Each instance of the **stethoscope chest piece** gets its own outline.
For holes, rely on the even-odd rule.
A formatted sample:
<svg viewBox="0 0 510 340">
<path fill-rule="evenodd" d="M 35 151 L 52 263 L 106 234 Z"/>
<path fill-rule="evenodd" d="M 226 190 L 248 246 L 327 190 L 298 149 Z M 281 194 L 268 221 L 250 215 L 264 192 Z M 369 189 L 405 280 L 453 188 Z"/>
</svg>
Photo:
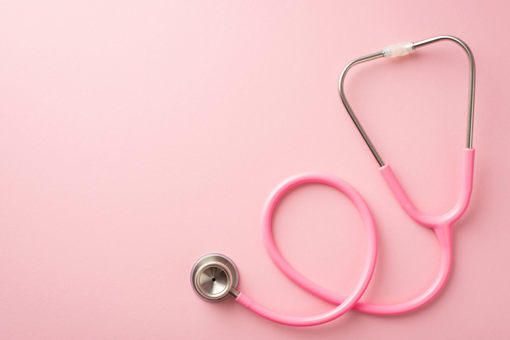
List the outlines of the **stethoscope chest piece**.
<svg viewBox="0 0 510 340">
<path fill-rule="evenodd" d="M 191 283 L 194 290 L 200 297 L 208 301 L 221 301 L 228 297 L 229 293 L 234 293 L 238 283 L 239 278 L 238 271 L 234 263 L 226 256 L 214 253 L 202 256 L 194 265 L 191 272 Z"/>
</svg>

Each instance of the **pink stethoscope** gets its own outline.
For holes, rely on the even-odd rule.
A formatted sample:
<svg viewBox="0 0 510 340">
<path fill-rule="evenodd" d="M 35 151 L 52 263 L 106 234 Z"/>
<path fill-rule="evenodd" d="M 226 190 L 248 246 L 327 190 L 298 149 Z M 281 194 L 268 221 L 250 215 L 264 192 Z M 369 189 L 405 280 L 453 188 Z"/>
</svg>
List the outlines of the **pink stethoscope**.
<svg viewBox="0 0 510 340">
<path fill-rule="evenodd" d="M 191 281 L 194 291 L 202 298 L 208 301 L 220 301 L 231 295 L 239 303 L 262 317 L 282 324 L 294 326 L 310 326 L 322 324 L 334 320 L 353 308 L 364 313 L 383 315 L 394 315 L 412 311 L 424 305 L 435 297 L 445 284 L 451 268 L 452 258 L 452 226 L 465 212 L 469 203 L 472 190 L 474 159 L 474 150 L 472 146 L 475 76 L 474 58 L 468 46 L 461 40 L 452 36 L 440 36 L 417 42 L 409 42 L 392 45 L 378 52 L 351 61 L 343 70 L 339 79 L 339 91 L 340 97 L 348 113 L 379 165 L 379 171 L 404 211 L 416 222 L 433 230 L 440 245 L 440 266 L 436 279 L 423 293 L 405 302 L 393 304 L 374 304 L 359 302 L 371 279 L 375 268 L 377 252 L 377 239 L 374 219 L 367 204 L 361 195 L 348 183 L 337 177 L 321 174 L 303 174 L 292 177 L 283 182 L 270 195 L 263 209 L 263 239 L 267 252 L 277 267 L 292 281 L 312 294 L 337 306 L 326 313 L 308 317 L 300 317 L 279 314 L 255 302 L 243 293 L 237 290 L 238 278 L 238 270 L 232 261 L 224 255 L 215 253 L 202 256 L 193 266 L 191 274 Z M 467 139 L 466 147 L 463 151 L 462 178 L 462 185 L 458 200 L 452 209 L 441 215 L 427 215 L 418 210 L 408 197 L 389 165 L 385 164 L 372 143 L 355 115 L 344 94 L 343 85 L 346 74 L 354 65 L 384 57 L 389 58 L 407 55 L 416 49 L 442 40 L 453 41 L 463 48 L 469 60 L 469 97 Z M 272 231 L 272 219 L 274 210 L 280 199 L 290 190 L 305 183 L 317 183 L 330 186 L 345 194 L 357 208 L 368 232 L 368 255 L 360 278 L 351 294 L 346 297 L 340 296 L 316 284 L 294 269 L 283 257 L 276 246 Z"/>
</svg>

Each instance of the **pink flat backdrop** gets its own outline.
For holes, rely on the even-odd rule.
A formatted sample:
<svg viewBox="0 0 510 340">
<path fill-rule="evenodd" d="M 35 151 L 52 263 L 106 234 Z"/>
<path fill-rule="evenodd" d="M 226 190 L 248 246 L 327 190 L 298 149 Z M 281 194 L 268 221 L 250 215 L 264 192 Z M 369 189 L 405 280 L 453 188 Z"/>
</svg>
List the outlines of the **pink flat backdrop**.
<svg viewBox="0 0 510 340">
<path fill-rule="evenodd" d="M 510 272 L 509 146 L 510 110 L 508 99 L 510 8 L 507 1 L 244 1 L 47 1 L 0 1 L 0 339 L 8 339 L 404 339 L 509 339 Z M 231 300 L 220 304 L 209 304 L 196 297 L 189 284 L 189 270 L 199 255 L 214 251 L 230 255 L 241 269 L 240 290 L 267 306 L 293 315 L 309 315 L 333 308 L 291 284 L 272 264 L 262 245 L 261 210 L 268 193 L 286 177 L 311 170 L 340 176 L 354 185 L 369 203 L 377 223 L 380 251 L 375 275 L 363 300 L 382 303 L 403 301 L 428 287 L 438 267 L 438 246 L 432 232 L 413 223 L 399 207 L 377 171 L 377 165 L 339 101 L 336 81 L 346 62 L 396 42 L 418 40 L 442 34 L 458 35 L 470 45 L 478 62 L 474 143 L 476 155 L 474 192 L 468 213 L 455 225 L 453 272 L 445 289 L 430 305 L 404 316 L 380 317 L 353 312 L 327 325 L 302 330 L 267 322 Z M 373 62 L 353 69 L 346 82 L 347 95 L 383 158 L 392 166 L 418 207 L 436 214 L 453 205 L 460 187 L 461 151 L 465 144 L 468 66 L 463 50 L 447 41 L 418 51 L 413 57 Z M 346 295 L 353 288 L 365 257 L 366 241 L 360 218 L 349 201 L 335 190 L 319 185 L 307 185 L 288 195 L 277 211 L 273 227 L 282 252 L 296 268 L 323 285 Z"/>
</svg>

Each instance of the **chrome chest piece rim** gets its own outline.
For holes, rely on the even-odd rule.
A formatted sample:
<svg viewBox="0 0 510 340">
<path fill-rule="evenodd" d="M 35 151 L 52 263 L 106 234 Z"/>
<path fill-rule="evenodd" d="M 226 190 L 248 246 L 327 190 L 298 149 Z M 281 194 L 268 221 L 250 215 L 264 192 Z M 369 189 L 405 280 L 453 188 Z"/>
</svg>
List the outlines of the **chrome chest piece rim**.
<svg viewBox="0 0 510 340">
<path fill-rule="evenodd" d="M 215 254 L 208 254 L 203 256 L 193 265 L 191 273 L 191 283 L 194 290 L 200 297 L 208 301 L 221 301 L 228 297 L 237 286 L 239 278 L 238 271 L 234 263 L 225 255 L 213 253 Z"/>
</svg>

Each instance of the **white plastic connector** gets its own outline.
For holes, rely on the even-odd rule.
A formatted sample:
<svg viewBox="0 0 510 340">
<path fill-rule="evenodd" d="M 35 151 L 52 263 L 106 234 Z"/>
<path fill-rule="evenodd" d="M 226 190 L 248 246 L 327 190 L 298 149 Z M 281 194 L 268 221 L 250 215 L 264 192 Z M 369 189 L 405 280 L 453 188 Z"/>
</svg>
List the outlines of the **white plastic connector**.
<svg viewBox="0 0 510 340">
<path fill-rule="evenodd" d="M 386 47 L 382 50 L 384 57 L 390 58 L 404 56 L 409 54 L 414 51 L 413 50 L 413 43 L 411 42 L 403 42 L 405 43 L 400 43 L 392 45 Z"/>
</svg>

